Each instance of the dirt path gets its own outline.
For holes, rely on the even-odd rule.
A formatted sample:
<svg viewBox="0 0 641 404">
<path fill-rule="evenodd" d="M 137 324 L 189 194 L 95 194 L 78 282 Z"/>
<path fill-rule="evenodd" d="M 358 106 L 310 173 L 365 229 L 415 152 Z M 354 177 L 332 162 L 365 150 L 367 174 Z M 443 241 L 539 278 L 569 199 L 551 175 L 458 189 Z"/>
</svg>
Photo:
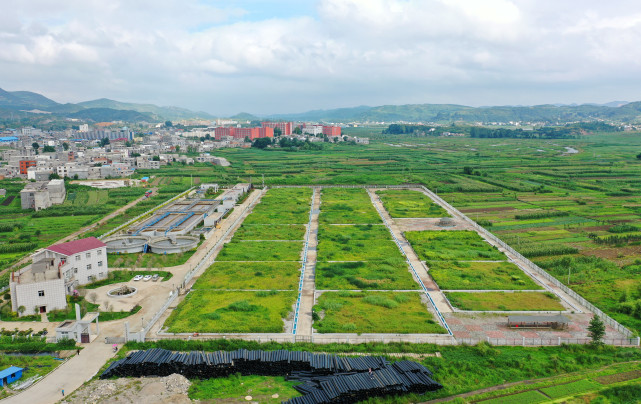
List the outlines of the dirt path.
<svg viewBox="0 0 641 404">
<path fill-rule="evenodd" d="M 317 256 L 319 217 L 319 210 L 321 201 L 320 190 L 315 190 L 313 202 L 311 207 L 312 215 L 310 224 L 310 233 L 305 274 L 303 281 L 303 288 L 299 310 L 297 329 L 296 336 L 311 336 L 313 332 L 312 328 L 313 326 L 312 310 L 315 302 L 315 273 Z"/>
<path fill-rule="evenodd" d="M 94 229 L 99 226 L 99 224 L 109 220 L 123 213 L 130 208 L 134 206 L 146 198 L 145 196 L 141 196 L 141 197 L 133 201 L 109 214 L 105 216 L 97 222 L 83 228 L 51 244 L 57 244 L 67 242 L 72 240 L 84 233 Z M 29 254 L 14 264 L 10 267 L 0 272 L 0 275 L 13 270 L 30 261 L 31 259 L 31 254 Z M 151 191 L 156 192 L 158 188 L 152 188 Z"/>
</svg>

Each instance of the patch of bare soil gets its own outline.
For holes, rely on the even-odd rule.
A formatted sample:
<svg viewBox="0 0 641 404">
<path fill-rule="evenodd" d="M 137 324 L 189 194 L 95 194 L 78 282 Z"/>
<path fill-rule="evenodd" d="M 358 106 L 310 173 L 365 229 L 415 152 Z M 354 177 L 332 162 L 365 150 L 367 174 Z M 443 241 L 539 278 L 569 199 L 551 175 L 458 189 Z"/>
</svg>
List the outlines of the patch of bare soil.
<svg viewBox="0 0 641 404">
<path fill-rule="evenodd" d="M 190 384 L 189 380 L 177 373 L 166 377 L 121 378 L 110 380 L 95 380 L 78 389 L 60 403 L 67 404 L 82 404 L 86 403 L 99 404 L 172 404 L 192 404 L 187 394 Z"/>
<path fill-rule="evenodd" d="M 602 258 L 615 261 L 626 257 L 630 257 L 637 256 L 641 254 L 641 246 L 627 246 L 625 247 L 619 247 L 605 248 L 585 250 L 581 251 L 581 254 L 586 255 L 596 256 Z"/>
</svg>

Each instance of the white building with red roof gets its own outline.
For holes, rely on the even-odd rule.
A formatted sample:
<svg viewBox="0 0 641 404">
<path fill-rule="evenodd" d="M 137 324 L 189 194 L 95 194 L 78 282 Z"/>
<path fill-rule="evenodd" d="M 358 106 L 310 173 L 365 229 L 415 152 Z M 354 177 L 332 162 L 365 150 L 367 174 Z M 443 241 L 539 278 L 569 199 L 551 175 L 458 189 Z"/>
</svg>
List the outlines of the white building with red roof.
<svg viewBox="0 0 641 404">
<path fill-rule="evenodd" d="M 65 243 L 55 244 L 37 252 L 32 256 L 32 264 L 17 272 L 12 273 L 10 283 L 12 309 L 22 315 L 41 313 L 66 308 L 66 295 L 71 295 L 78 286 L 88 284 L 108 277 L 108 270 L 106 244 L 94 237 L 90 237 Z"/>
</svg>

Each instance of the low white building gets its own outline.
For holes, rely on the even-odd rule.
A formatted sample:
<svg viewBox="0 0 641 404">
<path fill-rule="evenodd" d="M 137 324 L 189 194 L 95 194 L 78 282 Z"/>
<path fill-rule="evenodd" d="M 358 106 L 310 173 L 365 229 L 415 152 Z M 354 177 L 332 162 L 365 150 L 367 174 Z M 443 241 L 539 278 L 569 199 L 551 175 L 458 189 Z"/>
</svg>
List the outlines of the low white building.
<svg viewBox="0 0 641 404">
<path fill-rule="evenodd" d="M 53 245 L 35 253 L 32 257 L 32 264 L 17 272 L 12 273 L 10 283 L 12 310 L 24 315 L 47 312 L 54 310 L 66 308 L 66 295 L 72 295 L 76 287 L 107 278 L 108 272 L 106 245 L 94 237 Z M 23 313 L 19 312 L 20 307 L 24 307 Z"/>
</svg>

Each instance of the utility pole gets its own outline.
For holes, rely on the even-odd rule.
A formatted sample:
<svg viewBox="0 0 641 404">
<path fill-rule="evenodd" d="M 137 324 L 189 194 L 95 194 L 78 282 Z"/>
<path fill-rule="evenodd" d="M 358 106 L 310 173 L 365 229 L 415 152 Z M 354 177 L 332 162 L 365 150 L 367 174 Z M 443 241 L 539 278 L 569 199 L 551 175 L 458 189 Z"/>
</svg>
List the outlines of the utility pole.
<svg viewBox="0 0 641 404">
<path fill-rule="evenodd" d="M 262 175 L 262 185 L 263 189 L 265 188 L 264 173 Z"/>
</svg>

